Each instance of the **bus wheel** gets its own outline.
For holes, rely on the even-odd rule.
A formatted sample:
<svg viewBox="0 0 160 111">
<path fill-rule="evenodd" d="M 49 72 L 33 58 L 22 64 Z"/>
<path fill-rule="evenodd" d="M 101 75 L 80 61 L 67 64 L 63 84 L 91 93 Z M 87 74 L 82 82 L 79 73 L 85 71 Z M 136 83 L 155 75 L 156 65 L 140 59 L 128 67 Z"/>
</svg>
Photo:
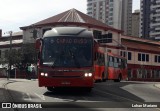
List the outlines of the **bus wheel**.
<svg viewBox="0 0 160 111">
<path fill-rule="evenodd" d="M 102 81 L 105 82 L 106 82 L 107 79 L 105 77 L 103 72 L 102 77 Z"/>
<path fill-rule="evenodd" d="M 91 92 L 92 90 L 92 88 L 85 88 L 85 92 Z"/>
<path fill-rule="evenodd" d="M 114 82 L 120 82 L 122 78 L 121 74 L 119 74 L 118 79 L 115 79 Z"/>
<path fill-rule="evenodd" d="M 47 87 L 48 92 L 49 91 L 53 91 L 55 89 L 52 87 Z"/>
</svg>

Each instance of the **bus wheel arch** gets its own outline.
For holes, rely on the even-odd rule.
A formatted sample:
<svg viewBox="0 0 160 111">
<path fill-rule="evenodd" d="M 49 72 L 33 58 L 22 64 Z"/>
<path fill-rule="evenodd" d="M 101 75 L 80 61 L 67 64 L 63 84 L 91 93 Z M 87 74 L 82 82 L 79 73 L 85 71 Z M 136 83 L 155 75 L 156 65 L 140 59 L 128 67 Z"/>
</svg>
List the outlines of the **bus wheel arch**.
<svg viewBox="0 0 160 111">
<path fill-rule="evenodd" d="M 54 92 L 54 88 L 52 87 L 47 87 L 47 90 L 52 92 L 53 90 Z"/>
</svg>

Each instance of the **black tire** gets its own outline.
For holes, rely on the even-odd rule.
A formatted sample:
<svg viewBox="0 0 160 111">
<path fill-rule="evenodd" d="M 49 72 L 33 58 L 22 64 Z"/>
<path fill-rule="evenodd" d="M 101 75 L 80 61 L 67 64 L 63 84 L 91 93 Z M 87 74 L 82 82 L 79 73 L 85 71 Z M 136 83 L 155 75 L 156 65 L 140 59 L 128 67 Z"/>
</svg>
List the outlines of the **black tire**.
<svg viewBox="0 0 160 111">
<path fill-rule="evenodd" d="M 114 82 L 120 82 L 122 78 L 121 74 L 119 74 L 118 79 L 115 79 Z"/>
<path fill-rule="evenodd" d="M 107 79 L 104 79 L 101 81 L 106 82 Z"/>
<path fill-rule="evenodd" d="M 104 73 L 103 71 L 102 78 L 102 82 L 106 82 L 107 79 L 104 77 Z"/>
<path fill-rule="evenodd" d="M 54 89 L 53 87 L 47 87 L 47 90 L 52 92 Z"/>
<path fill-rule="evenodd" d="M 83 91 L 87 92 L 91 92 L 92 90 L 92 88 L 85 88 L 85 90 Z"/>
</svg>

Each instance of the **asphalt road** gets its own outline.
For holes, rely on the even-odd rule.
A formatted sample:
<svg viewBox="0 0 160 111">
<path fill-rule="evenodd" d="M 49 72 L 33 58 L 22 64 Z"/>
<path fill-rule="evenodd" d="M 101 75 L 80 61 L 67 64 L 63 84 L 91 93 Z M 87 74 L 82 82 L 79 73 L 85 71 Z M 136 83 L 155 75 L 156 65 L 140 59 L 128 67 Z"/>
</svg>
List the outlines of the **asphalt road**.
<svg viewBox="0 0 160 111">
<path fill-rule="evenodd" d="M 155 83 L 148 82 L 123 82 L 117 83 L 112 81 L 97 83 L 95 83 L 95 87 L 93 88 L 92 92 L 88 93 L 84 92 L 80 89 L 63 89 L 57 90 L 53 92 L 47 91 L 47 89 L 43 87 L 38 87 L 38 81 L 36 80 L 29 80 L 19 79 L 15 80 L 13 79 L 7 84 L 5 88 L 7 89 L 9 95 L 8 100 L 8 101 L 15 102 L 38 102 L 42 103 L 42 107 L 56 108 L 56 110 L 77 110 L 81 110 L 85 111 L 86 109 L 89 111 L 93 111 L 97 110 L 108 111 L 160 111 L 160 109 L 156 108 L 131 108 L 136 105 L 149 104 L 156 105 L 160 104 L 160 89 L 154 86 Z M 25 110 L 23 109 L 16 109 L 16 111 L 23 111 Z M 54 109 L 47 109 L 47 111 L 51 111 Z M 43 109 L 38 109 L 38 111 L 45 110 Z M 27 111 L 28 111 L 28 109 L 24 109 Z M 147 102 L 151 102 L 152 103 L 147 103 Z"/>
</svg>

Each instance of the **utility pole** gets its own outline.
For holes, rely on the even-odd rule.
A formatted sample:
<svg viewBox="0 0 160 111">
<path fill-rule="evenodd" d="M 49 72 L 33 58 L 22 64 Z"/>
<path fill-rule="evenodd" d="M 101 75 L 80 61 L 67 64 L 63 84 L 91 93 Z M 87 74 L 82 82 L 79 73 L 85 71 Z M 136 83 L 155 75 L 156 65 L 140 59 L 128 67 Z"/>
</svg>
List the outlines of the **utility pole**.
<svg viewBox="0 0 160 111">
<path fill-rule="evenodd" d="M 11 54 L 12 52 L 12 33 L 14 32 L 10 31 L 8 32 L 9 34 L 10 45 L 9 56 L 9 66 L 8 75 L 7 79 L 9 80 L 11 72 L 11 62 L 12 58 L 11 60 L 12 56 Z"/>
</svg>

